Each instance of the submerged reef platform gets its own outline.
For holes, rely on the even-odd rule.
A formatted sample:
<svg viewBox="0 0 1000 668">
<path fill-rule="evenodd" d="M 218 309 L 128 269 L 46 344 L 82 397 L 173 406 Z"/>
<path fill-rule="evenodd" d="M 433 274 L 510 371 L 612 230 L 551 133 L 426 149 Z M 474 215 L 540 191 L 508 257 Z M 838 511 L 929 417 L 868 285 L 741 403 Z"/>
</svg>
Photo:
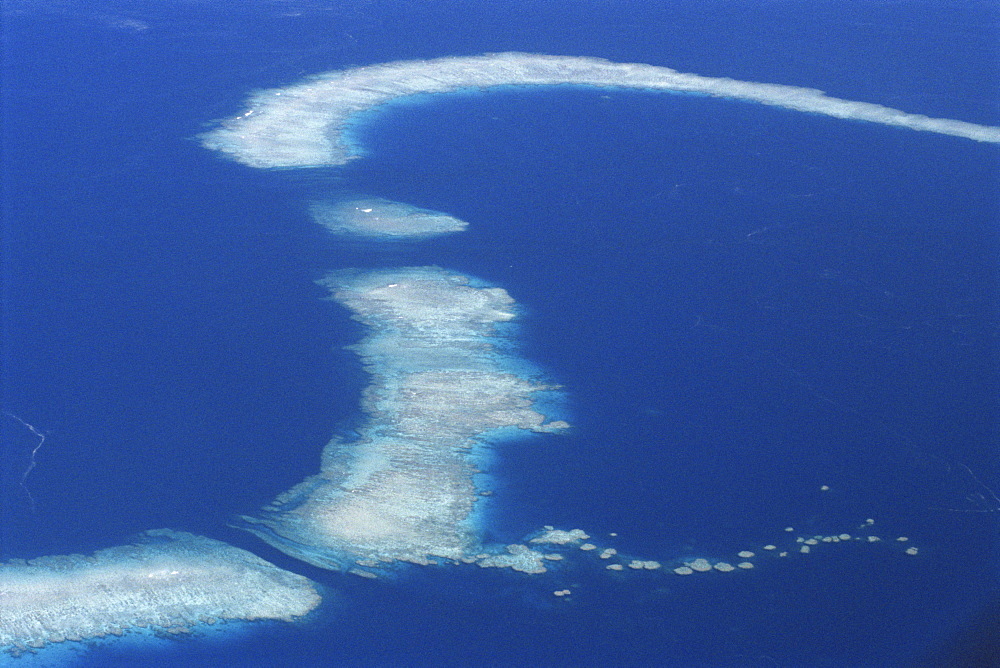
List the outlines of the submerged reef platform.
<svg viewBox="0 0 1000 668">
<path fill-rule="evenodd" d="M 130 629 L 151 628 L 179 634 L 194 626 L 229 620 L 289 620 L 307 614 L 322 601 L 310 580 L 279 568 L 244 550 L 204 537 L 164 529 L 145 532 L 137 544 L 108 548 L 89 555 L 52 556 L 0 564 L 0 648 L 16 656 L 43 647 L 49 643 L 122 635 Z"/>
<path fill-rule="evenodd" d="M 866 102 L 839 99 L 812 88 L 752 82 L 682 73 L 666 67 L 635 63 L 617 63 L 598 58 L 511 52 L 384 63 L 317 75 L 302 83 L 283 88 L 260 91 L 250 99 L 248 110 L 200 137 L 205 148 L 221 151 L 237 161 L 253 167 L 269 168 L 341 165 L 357 155 L 344 139 L 344 131 L 353 116 L 397 99 L 420 94 L 453 92 L 465 88 L 485 88 L 514 85 L 555 85 L 564 84 L 691 93 L 742 100 L 844 119 L 864 121 L 967 138 L 985 142 L 1000 142 L 1000 128 L 955 120 L 932 118 Z"/>
<path fill-rule="evenodd" d="M 483 552 L 473 510 L 479 494 L 472 480 L 478 470 L 471 457 L 471 449 L 501 428 L 554 433 L 570 426 L 563 421 L 549 421 L 533 408 L 533 394 L 555 388 L 517 375 L 508 369 L 519 361 L 498 350 L 491 341 L 497 324 L 512 320 L 514 300 L 501 288 L 471 286 L 469 279 L 431 266 L 362 273 L 337 273 L 320 282 L 332 290 L 335 300 L 353 312 L 355 318 L 370 327 L 370 334 L 354 348 L 372 377 L 361 404 L 369 420 L 359 431 L 360 439 L 349 443 L 334 440 L 323 451 L 321 472 L 283 494 L 258 517 L 245 517 L 246 528 L 279 549 L 322 568 L 347 569 L 398 561 L 425 564 L 441 559 L 470 562 L 470 556 Z"/>
<path fill-rule="evenodd" d="M 466 222 L 442 212 L 419 208 L 408 204 L 377 198 L 369 198 L 334 202 L 320 201 L 311 204 L 309 210 L 314 220 L 336 234 L 388 239 L 424 238 L 463 231 L 468 226 Z"/>
</svg>

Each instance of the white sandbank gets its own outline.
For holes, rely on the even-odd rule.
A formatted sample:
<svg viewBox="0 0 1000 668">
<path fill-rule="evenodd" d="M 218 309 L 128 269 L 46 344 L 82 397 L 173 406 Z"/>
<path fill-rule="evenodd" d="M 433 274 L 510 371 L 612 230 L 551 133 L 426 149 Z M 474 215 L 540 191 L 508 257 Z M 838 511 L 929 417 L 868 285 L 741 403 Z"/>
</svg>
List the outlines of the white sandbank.
<svg viewBox="0 0 1000 668">
<path fill-rule="evenodd" d="M 616 63 L 598 58 L 509 52 L 482 55 L 393 62 L 324 73 L 287 88 L 262 90 L 251 97 L 248 110 L 200 137 L 204 147 L 222 152 L 248 166 L 267 168 L 341 165 L 357 155 L 344 140 L 344 129 L 353 116 L 399 98 L 425 93 L 445 93 L 467 88 L 486 88 L 510 85 L 578 85 L 692 93 L 748 101 L 844 119 L 863 121 L 961 137 L 984 142 L 1000 142 L 1000 128 L 909 113 L 876 104 L 835 98 L 815 89 L 681 73 L 666 67 L 635 63 Z"/>
</svg>

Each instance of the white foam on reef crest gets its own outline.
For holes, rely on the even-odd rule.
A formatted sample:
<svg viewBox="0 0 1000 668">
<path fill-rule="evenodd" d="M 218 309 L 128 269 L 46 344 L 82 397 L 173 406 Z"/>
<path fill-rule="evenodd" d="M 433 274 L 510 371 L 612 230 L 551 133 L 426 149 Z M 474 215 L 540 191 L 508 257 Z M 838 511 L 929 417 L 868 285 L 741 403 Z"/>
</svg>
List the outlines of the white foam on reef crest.
<svg viewBox="0 0 1000 668">
<path fill-rule="evenodd" d="M 408 204 L 376 198 L 335 202 L 323 201 L 311 203 L 309 210 L 314 220 L 336 234 L 342 234 L 391 239 L 408 238 L 422 238 L 463 231 L 468 226 L 466 222 L 442 212 L 418 208 Z"/>
<path fill-rule="evenodd" d="M 89 556 L 76 555 L 43 557 L 25 562 L 0 564 L 0 648 L 17 656 L 50 643 L 118 635 L 135 628 L 158 628 L 175 634 L 196 625 L 228 620 L 290 620 L 308 613 L 320 603 L 320 597 L 309 579 L 283 570 L 248 552 L 208 538 L 163 529 L 145 532 L 140 543 L 103 549 Z"/>
<path fill-rule="evenodd" d="M 353 115 L 381 106 L 392 100 L 418 94 L 450 92 L 465 88 L 486 88 L 509 85 L 550 85 L 567 84 L 694 93 L 748 101 L 844 119 L 857 120 L 990 142 L 1000 142 L 1000 128 L 909 113 L 876 104 L 834 98 L 817 89 L 680 73 L 670 68 L 638 63 L 616 63 L 598 58 L 509 52 L 484 55 L 392 62 L 317 75 L 300 84 L 257 92 L 250 100 L 249 110 L 200 137 L 204 147 L 225 153 L 238 162 L 259 168 L 308 167 L 343 164 L 357 156 L 344 140 L 344 129 Z"/>
<path fill-rule="evenodd" d="M 462 562 L 483 551 L 473 514 L 478 493 L 472 479 L 478 471 L 470 457 L 471 448 L 492 431 L 511 428 L 537 432 L 556 432 L 569 426 L 561 421 L 550 422 L 532 407 L 535 392 L 555 389 L 509 373 L 503 366 L 515 360 L 499 352 L 490 341 L 496 325 L 514 318 L 513 301 L 503 288 L 471 287 L 469 279 L 431 266 L 355 274 L 336 274 L 321 282 L 333 291 L 334 299 L 349 309 L 372 333 L 354 348 L 372 377 L 361 404 L 369 419 L 356 443 L 331 442 L 324 451 L 321 472 L 279 497 L 259 518 L 245 518 L 248 529 L 279 549 L 321 567 L 339 569 L 396 561 L 428 564 L 438 557 Z M 513 562 L 538 561 L 534 555 L 518 554 Z"/>
</svg>

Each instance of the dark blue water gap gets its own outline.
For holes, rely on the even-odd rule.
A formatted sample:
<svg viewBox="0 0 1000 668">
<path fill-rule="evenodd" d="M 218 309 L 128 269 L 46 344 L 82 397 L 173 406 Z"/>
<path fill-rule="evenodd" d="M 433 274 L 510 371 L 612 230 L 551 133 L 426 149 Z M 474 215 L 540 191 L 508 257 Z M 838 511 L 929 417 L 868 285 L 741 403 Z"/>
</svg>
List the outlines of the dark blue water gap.
<svg viewBox="0 0 1000 668">
<path fill-rule="evenodd" d="M 73 31 L 57 21 L 41 30 L 10 33 L 26 62 L 8 79 L 5 123 L 21 132 L 5 144 L 6 159 L 20 168 L 7 174 L 4 185 L 18 196 L 6 200 L 7 249 L 5 385 L 4 408 L 49 434 L 26 483 L 37 504 L 35 513 L 19 482 L 36 439 L 5 416 L 4 434 L 11 439 L 5 468 L 3 552 L 17 556 L 84 551 L 119 542 L 131 533 L 162 525 L 212 533 L 237 512 L 248 512 L 318 468 L 318 453 L 340 421 L 354 415 L 364 378 L 352 356 L 337 349 L 356 338 L 357 330 L 312 281 L 338 262 L 333 249 L 323 248 L 324 233 L 301 215 L 299 200 L 289 199 L 270 175 L 220 161 L 188 139 L 213 112 L 170 87 L 156 40 L 114 41 L 110 30 Z M 175 74 L 196 68 L 204 81 L 200 63 L 180 61 Z M 65 58 L 76 63 L 75 70 L 57 67 Z"/>
<path fill-rule="evenodd" d="M 933 534 L 982 565 L 992 552 L 990 523 L 945 512 L 913 511 L 960 504 L 972 481 L 951 476 L 955 460 L 992 461 L 990 387 L 995 237 L 988 229 L 996 215 L 993 150 L 970 143 L 705 98 L 624 92 L 519 90 L 461 96 L 389 108 L 370 125 L 370 156 L 345 172 L 352 188 L 447 211 L 473 223 L 469 232 L 427 253 L 407 257 L 476 273 L 507 288 L 524 306 L 524 354 L 566 385 L 578 430 L 573 436 L 504 447 L 497 465 L 508 503 L 509 539 L 544 522 L 617 531 L 631 549 L 667 555 L 715 555 L 743 541 L 766 541 L 788 523 L 823 533 L 873 515 L 891 521 L 898 532 Z M 942 577 L 936 594 L 959 606 L 977 587 Z M 900 615 L 922 595 L 916 588 L 901 597 Z M 837 491 L 821 499 L 823 483 Z M 988 575 L 972 565 L 973 580 Z"/>
</svg>

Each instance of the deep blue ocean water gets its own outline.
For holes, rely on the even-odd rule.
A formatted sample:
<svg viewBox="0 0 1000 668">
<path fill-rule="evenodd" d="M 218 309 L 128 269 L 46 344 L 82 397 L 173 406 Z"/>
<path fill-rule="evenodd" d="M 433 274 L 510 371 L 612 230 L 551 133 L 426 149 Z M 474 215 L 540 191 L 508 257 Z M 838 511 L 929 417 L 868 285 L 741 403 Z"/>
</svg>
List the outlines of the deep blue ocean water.
<svg viewBox="0 0 1000 668">
<path fill-rule="evenodd" d="M 4 20 L 3 409 L 47 434 L 23 487 L 38 439 L 15 419 L 2 416 L 1 557 L 90 552 L 164 525 L 225 540 L 322 583 L 326 605 L 304 624 L 230 628 L 184 641 L 111 642 L 72 652 L 81 665 L 733 665 L 906 665 L 959 628 L 997 592 L 1000 469 L 996 423 L 998 155 L 996 146 L 703 97 L 561 87 L 468 93 L 389 106 L 354 129 L 368 154 L 344 168 L 263 172 L 224 161 L 192 140 L 211 120 L 238 113 L 248 92 L 353 64 L 514 49 L 655 63 L 700 74 L 805 86 L 919 113 L 997 125 L 997 10 L 988 3 L 860 2 L 674 3 L 587 3 L 241 3 L 6 3 Z M 581 564 L 537 578 L 468 569 L 407 569 L 388 582 L 371 582 L 310 568 L 226 526 L 314 472 L 322 445 L 361 422 L 357 401 L 367 378 L 347 346 L 363 333 L 313 282 L 332 269 L 426 265 L 444 266 L 507 289 L 520 305 L 515 349 L 565 390 L 555 409 L 575 425 L 572 433 L 496 444 L 488 537 L 511 542 L 545 524 L 583 528 L 625 552 L 646 558 L 720 557 L 783 538 L 785 525 L 810 533 L 850 532 L 870 516 L 885 536 L 907 535 L 921 553 L 910 558 L 896 545 L 849 545 L 727 576 L 699 579 L 640 573 L 615 577 Z M 307 219 L 304 201 L 347 190 L 448 212 L 470 222 L 468 232 L 431 241 L 385 244 L 336 239 Z M 550 595 L 565 586 L 575 591 L 567 602 Z"/>
</svg>

